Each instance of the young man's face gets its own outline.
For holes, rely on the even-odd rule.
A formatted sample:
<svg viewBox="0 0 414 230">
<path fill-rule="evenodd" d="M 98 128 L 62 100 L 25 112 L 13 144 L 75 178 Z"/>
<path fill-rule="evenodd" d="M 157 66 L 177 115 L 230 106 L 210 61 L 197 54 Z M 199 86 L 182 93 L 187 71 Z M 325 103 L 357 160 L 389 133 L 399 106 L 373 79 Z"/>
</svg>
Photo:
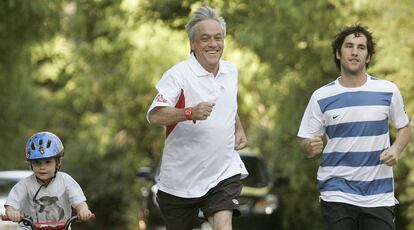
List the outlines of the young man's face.
<svg viewBox="0 0 414 230">
<path fill-rule="evenodd" d="M 194 40 L 190 42 L 191 48 L 193 50 L 198 61 L 208 72 L 215 73 L 218 69 L 219 65 L 219 61 L 221 57 L 224 47 L 224 35 L 219 23 L 217 21 L 208 19 L 197 23 L 197 31 Z"/>
<path fill-rule="evenodd" d="M 370 62 L 370 57 L 368 56 L 367 41 L 366 37 L 361 33 L 357 34 L 351 34 L 346 37 L 340 49 L 340 52 L 337 51 L 336 56 L 340 61 L 341 65 L 341 70 L 349 73 L 354 74 L 366 71 L 366 64 Z"/>
<path fill-rule="evenodd" d="M 57 161 L 55 158 L 51 158 L 49 159 L 35 160 L 31 161 L 32 169 L 35 174 L 37 177 L 38 178 L 44 182 L 48 182 L 55 174 L 55 171 L 58 165 Z"/>
</svg>

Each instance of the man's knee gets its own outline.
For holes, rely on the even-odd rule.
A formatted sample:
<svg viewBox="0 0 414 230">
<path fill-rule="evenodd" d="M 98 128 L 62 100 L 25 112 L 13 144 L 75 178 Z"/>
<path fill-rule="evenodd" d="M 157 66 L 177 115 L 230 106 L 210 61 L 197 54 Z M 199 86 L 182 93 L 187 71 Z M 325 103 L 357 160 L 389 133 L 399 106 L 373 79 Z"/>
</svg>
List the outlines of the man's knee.
<svg viewBox="0 0 414 230">
<path fill-rule="evenodd" d="M 232 210 L 222 210 L 217 212 L 216 212 L 211 216 L 208 218 L 209 222 L 214 230 L 231 230 L 232 228 Z"/>
</svg>

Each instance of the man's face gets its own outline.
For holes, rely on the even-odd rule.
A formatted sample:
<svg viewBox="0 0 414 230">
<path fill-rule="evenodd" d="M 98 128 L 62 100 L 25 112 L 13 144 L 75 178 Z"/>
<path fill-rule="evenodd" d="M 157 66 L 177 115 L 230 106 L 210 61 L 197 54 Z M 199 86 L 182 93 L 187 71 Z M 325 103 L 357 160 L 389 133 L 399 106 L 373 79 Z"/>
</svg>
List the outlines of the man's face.
<svg viewBox="0 0 414 230">
<path fill-rule="evenodd" d="M 197 24 L 196 32 L 194 40 L 190 42 L 191 47 L 198 61 L 208 72 L 215 73 L 218 69 L 219 65 L 219 61 L 221 57 L 224 47 L 224 35 L 219 23 L 217 21 L 208 19 L 210 20 L 205 20 L 198 23 Z"/>
<path fill-rule="evenodd" d="M 354 74 L 366 71 L 366 64 L 370 62 L 370 57 L 368 56 L 367 41 L 366 37 L 360 33 L 358 34 L 351 34 L 346 37 L 340 49 L 340 52 L 337 51 L 336 56 L 340 61 L 341 65 L 341 70 L 349 73 Z"/>
</svg>

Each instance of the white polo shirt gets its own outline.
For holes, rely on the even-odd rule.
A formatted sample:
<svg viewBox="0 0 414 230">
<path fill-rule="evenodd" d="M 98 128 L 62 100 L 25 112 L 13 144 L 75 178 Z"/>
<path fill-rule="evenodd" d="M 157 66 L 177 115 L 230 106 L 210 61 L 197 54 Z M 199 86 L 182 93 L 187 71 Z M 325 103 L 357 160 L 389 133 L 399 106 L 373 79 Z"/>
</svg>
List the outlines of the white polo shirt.
<svg viewBox="0 0 414 230">
<path fill-rule="evenodd" d="M 200 197 L 204 195 L 221 181 L 234 175 L 241 174 L 244 178 L 248 173 L 238 153 L 234 150 L 235 144 L 235 119 L 237 112 L 237 93 L 238 75 L 236 67 L 229 62 L 220 60 L 218 73 L 215 77 L 201 66 L 193 54 L 189 59 L 178 64 L 166 71 L 156 86 L 158 93 L 148 111 L 147 116 L 152 109 L 159 106 L 169 106 L 178 108 L 193 107 L 202 102 L 214 102 L 215 106 L 207 120 L 198 120 L 195 124 L 191 121 L 184 121 L 167 127 L 167 134 L 161 162 L 156 177 L 156 181 L 159 189 L 165 192 L 179 197 L 190 198 Z"/>
</svg>

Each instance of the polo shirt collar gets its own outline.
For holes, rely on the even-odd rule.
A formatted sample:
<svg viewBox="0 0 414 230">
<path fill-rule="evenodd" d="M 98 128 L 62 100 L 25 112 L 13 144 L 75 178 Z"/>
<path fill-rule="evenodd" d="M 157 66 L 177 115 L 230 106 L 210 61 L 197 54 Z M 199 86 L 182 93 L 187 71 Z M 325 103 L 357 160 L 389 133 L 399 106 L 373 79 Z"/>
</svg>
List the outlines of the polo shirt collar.
<svg viewBox="0 0 414 230">
<path fill-rule="evenodd" d="M 196 76 L 200 77 L 204 76 L 208 76 L 210 73 L 201 66 L 201 65 L 196 58 L 193 52 L 191 55 L 189 59 L 190 65 L 190 67 Z M 218 76 L 221 74 L 225 74 L 229 72 L 229 71 L 228 67 L 224 64 L 222 60 L 220 58 L 219 65 L 219 69 L 217 75 Z"/>
</svg>

